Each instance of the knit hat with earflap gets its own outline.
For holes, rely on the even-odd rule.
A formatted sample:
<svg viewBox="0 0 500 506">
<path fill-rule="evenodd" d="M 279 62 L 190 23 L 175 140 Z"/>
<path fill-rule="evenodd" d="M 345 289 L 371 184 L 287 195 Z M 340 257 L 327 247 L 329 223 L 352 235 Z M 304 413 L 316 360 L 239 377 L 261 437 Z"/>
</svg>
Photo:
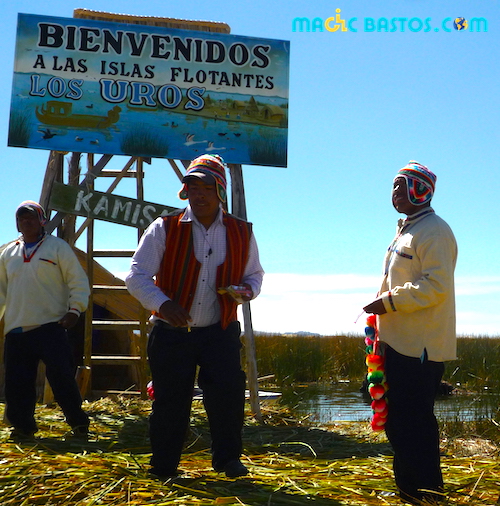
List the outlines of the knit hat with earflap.
<svg viewBox="0 0 500 506">
<path fill-rule="evenodd" d="M 227 194 L 226 189 L 227 185 L 225 171 L 225 165 L 223 159 L 218 155 L 212 155 L 206 154 L 200 156 L 192 161 L 189 166 L 185 175 L 182 180 L 183 186 L 179 193 L 179 198 L 185 201 L 188 197 L 187 182 L 189 178 L 195 177 L 215 183 L 218 197 L 221 202 L 226 202 Z"/>
<path fill-rule="evenodd" d="M 403 177 L 407 180 L 408 196 L 411 203 L 417 206 L 427 204 L 432 198 L 434 193 L 437 176 L 430 171 L 427 167 L 413 160 L 410 160 L 407 165 L 399 170 L 395 179 L 398 177 Z"/>
<path fill-rule="evenodd" d="M 46 214 L 45 211 L 41 205 L 34 201 L 28 200 L 23 202 L 17 207 L 16 212 L 16 219 L 23 210 L 27 210 L 36 213 L 39 219 L 41 225 L 44 226 L 47 222 Z"/>
</svg>

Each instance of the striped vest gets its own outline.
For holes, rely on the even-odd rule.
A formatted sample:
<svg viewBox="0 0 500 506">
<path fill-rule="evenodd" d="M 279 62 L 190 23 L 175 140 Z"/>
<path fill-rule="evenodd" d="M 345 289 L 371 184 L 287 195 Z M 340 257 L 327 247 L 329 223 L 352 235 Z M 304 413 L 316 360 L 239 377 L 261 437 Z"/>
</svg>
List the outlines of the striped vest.
<svg viewBox="0 0 500 506">
<path fill-rule="evenodd" d="M 168 261 L 163 260 L 156 278 L 156 285 L 171 299 L 189 311 L 194 297 L 201 265 L 195 257 L 192 234 L 192 222 L 180 222 L 184 212 L 183 210 L 163 218 L 166 235 L 166 252 L 168 252 Z M 252 230 L 252 224 L 223 212 L 223 223 L 226 229 L 226 257 L 223 263 L 217 268 L 216 283 L 216 288 L 241 284 L 248 258 L 250 241 Z M 217 294 L 221 312 L 221 324 L 224 329 L 233 321 L 237 320 L 237 304 L 231 296 Z"/>
</svg>

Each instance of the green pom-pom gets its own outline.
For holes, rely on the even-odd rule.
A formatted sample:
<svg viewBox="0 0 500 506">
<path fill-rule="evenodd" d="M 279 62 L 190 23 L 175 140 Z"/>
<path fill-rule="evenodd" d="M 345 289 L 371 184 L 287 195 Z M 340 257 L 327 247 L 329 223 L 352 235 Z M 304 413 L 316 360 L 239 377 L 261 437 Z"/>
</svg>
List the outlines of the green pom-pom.
<svg viewBox="0 0 500 506">
<path fill-rule="evenodd" d="M 373 371 L 368 373 L 367 378 L 368 382 L 376 384 L 381 383 L 384 381 L 384 373 L 381 371 Z"/>
</svg>

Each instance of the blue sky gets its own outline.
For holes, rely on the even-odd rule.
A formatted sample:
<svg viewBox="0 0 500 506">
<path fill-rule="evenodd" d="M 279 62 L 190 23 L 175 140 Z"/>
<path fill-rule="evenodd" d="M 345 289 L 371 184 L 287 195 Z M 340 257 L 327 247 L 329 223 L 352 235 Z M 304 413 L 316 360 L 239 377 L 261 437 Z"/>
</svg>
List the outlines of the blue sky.
<svg viewBox="0 0 500 506">
<path fill-rule="evenodd" d="M 243 166 L 248 217 L 253 223 L 266 275 L 261 296 L 251 304 L 255 330 L 271 332 L 363 333 L 363 318 L 354 323 L 363 306 L 372 300 L 378 288 L 384 252 L 393 236 L 398 215 L 390 203 L 391 182 L 397 171 L 412 158 L 428 166 L 438 177 L 433 207 L 453 228 L 460 248 L 456 273 L 458 334 L 467 335 L 500 335 L 500 235 L 497 206 L 500 132 L 497 53 L 500 45 L 500 0 L 432 1 L 428 0 L 322 1 L 311 2 L 255 0 L 251 2 L 218 1 L 178 2 L 87 1 L 84 5 L 52 0 L 43 3 L 21 0 L 3 5 L 1 68 L 2 90 L 0 104 L 1 204 L 0 245 L 16 237 L 14 210 L 23 199 L 39 199 L 49 151 L 6 147 L 16 28 L 18 12 L 72 18 L 74 7 L 130 14 L 227 22 L 233 34 L 291 41 L 288 168 Z M 176 195 L 180 185 L 167 161 L 158 159 L 146 168 L 146 201 L 182 206 Z M 95 247 L 133 248 L 138 240 L 135 229 L 98 223 Z M 328 19 L 338 13 L 359 31 L 293 32 L 294 17 Z M 488 32 L 457 31 L 444 19 L 458 17 L 487 19 Z M 134 196 L 130 182 L 118 185 L 117 194 Z M 105 266 L 118 273 L 127 270 L 126 263 L 115 261 Z M 396 31 L 385 32 L 384 19 L 396 18 Z M 112 181 L 105 179 L 97 181 L 96 189 L 104 192 Z M 116 157 L 112 163 L 121 168 L 126 158 Z"/>
</svg>

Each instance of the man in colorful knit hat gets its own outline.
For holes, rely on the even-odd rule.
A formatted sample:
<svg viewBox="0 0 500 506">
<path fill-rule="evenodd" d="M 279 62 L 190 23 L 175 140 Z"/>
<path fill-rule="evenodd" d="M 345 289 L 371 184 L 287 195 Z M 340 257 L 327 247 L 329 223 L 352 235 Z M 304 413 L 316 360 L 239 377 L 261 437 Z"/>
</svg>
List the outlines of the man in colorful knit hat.
<svg viewBox="0 0 500 506">
<path fill-rule="evenodd" d="M 434 213 L 431 203 L 437 177 L 426 167 L 415 161 L 411 161 L 395 176 L 392 193 L 392 202 L 395 209 L 408 217 L 399 220 L 396 235 L 385 256 L 383 281 L 377 298 L 363 309 L 368 313 L 377 314 L 378 335 L 385 351 L 385 369 L 388 388 L 386 395 L 388 403 L 388 413 L 385 430 L 394 451 L 393 465 L 396 483 L 403 499 L 413 504 L 436 503 L 443 499 L 443 480 L 441 472 L 438 425 L 434 413 L 434 402 L 444 371 L 444 361 L 456 359 L 454 272 L 457 258 L 457 244 L 450 227 Z"/>
<path fill-rule="evenodd" d="M 203 155 L 192 161 L 182 181 L 183 185 L 178 197 L 190 201 L 186 208 L 155 220 L 145 232 L 134 255 L 126 283 L 131 294 L 153 313 L 151 318 L 153 325 L 148 344 L 148 357 L 152 375 L 154 394 L 153 410 L 150 419 L 150 437 L 152 449 L 151 473 L 161 478 L 174 477 L 179 474 L 178 466 L 189 423 L 191 403 L 196 372 L 199 365 L 198 383 L 202 390 L 212 438 L 212 464 L 214 469 L 232 478 L 246 475 L 248 471 L 241 461 L 242 445 L 241 435 L 244 417 L 245 375 L 240 365 L 241 332 L 237 316 L 237 301 L 254 299 L 260 292 L 263 273 L 251 224 L 225 213 L 222 206 L 226 199 L 226 182 L 224 161 L 219 156 Z M 240 287 L 237 294 L 223 290 L 232 286 Z"/>
<path fill-rule="evenodd" d="M 74 436 L 86 438 L 88 433 L 89 419 L 81 407 L 82 401 L 75 379 L 72 356 L 67 330 L 75 325 L 80 315 L 87 307 L 90 290 L 88 279 L 75 254 L 68 244 L 61 239 L 47 234 L 44 230 L 46 219 L 45 211 L 37 202 L 25 201 L 17 208 L 15 216 L 18 230 L 21 234 L 18 240 L 9 243 L 0 254 L 0 317 L 4 314 L 5 332 L 5 381 L 6 417 L 13 428 L 12 437 L 16 439 L 31 439 L 38 428 L 34 417 L 36 398 L 35 385 L 39 360 L 45 363 L 47 377 L 57 402 L 65 414 L 67 423 L 72 427 Z"/>
</svg>

